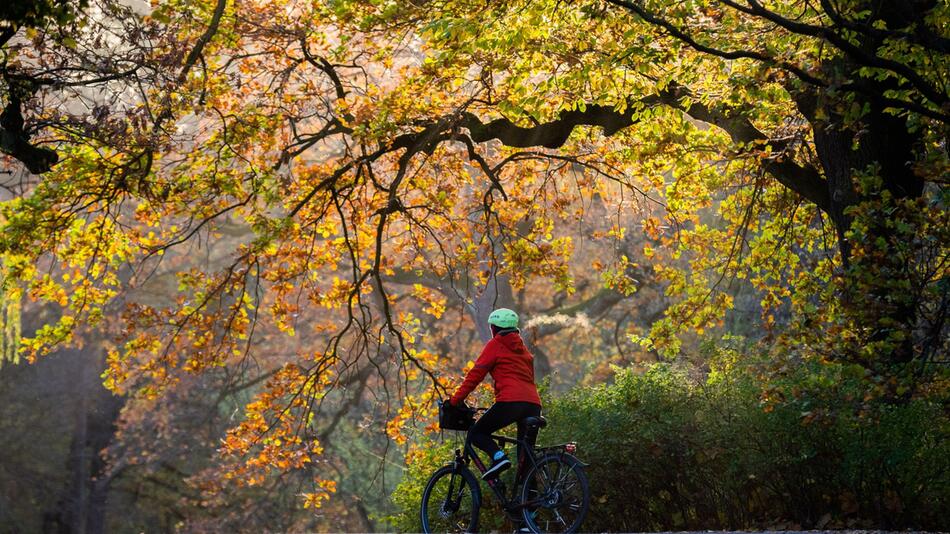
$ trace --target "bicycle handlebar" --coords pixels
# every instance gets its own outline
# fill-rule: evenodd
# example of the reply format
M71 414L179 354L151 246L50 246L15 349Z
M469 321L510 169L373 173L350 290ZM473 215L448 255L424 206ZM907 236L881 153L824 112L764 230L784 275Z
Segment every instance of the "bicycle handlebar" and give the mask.
M482 412L487 411L491 408L487 407L470 407L467 405L463 403L462 407L463 406L466 407L476 412ZM438 402L440 405L444 403L448 403L448 400L439 400Z

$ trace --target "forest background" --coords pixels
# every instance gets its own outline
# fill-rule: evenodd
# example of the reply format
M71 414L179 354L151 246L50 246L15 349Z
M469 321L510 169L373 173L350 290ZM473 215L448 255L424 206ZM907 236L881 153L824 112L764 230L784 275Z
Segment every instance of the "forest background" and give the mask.
M420 487L456 442L434 430L435 400L451 391L488 336L486 314L499 305L519 310L551 423L540 440L574 439L589 467L594 503L585 528L601 531L839 527L950 530L950 374L948 370L950 111L950 3L944 0L687 0L533 1L55 0L11 1L0 6L0 270L0 532L415 530ZM491 402L487 385L476 401Z

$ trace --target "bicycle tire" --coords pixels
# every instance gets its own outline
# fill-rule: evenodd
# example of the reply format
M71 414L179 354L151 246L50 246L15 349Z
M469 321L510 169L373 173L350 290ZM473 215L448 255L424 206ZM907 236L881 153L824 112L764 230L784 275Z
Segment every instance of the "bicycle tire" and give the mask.
M581 462L575 457L566 453L551 453L544 456L529 469L522 487L521 503L539 502L539 506L522 508L522 513L525 524L532 532L573 533L579 529L589 509L590 501L590 493L588 481Z
M422 529L426 534L446 532L477 532L481 496L479 485L473 474L467 468L450 465L439 469L431 476L423 492L420 513ZM454 503L448 501L450 486L456 498Z

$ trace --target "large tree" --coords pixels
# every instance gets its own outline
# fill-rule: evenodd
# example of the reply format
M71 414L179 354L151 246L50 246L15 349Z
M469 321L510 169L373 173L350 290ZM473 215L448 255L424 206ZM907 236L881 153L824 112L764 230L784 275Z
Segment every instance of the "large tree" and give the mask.
M675 355L684 338L722 323L734 300L725 282L745 278L758 295L762 329L773 336L777 314L791 315L793 324L777 338L798 357L855 362L878 376L906 376L874 394L901 397L926 381L924 363L946 349L947 273L947 23L946 2L828 1L405 2L165 1L146 12L99 0L75 20L4 34L4 151L9 157L11 199L0 210L5 290L15 299L22 291L62 306L62 318L26 336L23 351L32 359L73 338L78 325L97 324L118 293L147 284L155 272L173 272L176 291L162 302L131 299L121 321L125 336L109 353L106 383L115 391L151 401L175 389L186 374L245 369L258 357L260 335L306 339L292 354L265 367L257 396L224 442L225 457L237 459L205 488L236 483L264 484L270 470L309 469L342 411L322 412L327 392L371 382L373 396L387 400L387 428L394 439L448 387L445 353L457 347L451 328L477 329L491 306L516 302L543 318L532 323L538 353L552 355L542 340L580 317L614 316L623 331L605 325L603 338L633 338L646 350ZM202 251L206 240L229 241L234 253L207 265L181 259ZM665 311L628 297L639 287L661 284L671 304ZM332 485L317 478L304 500L318 505ZM456 324L436 323L449 306ZM257 378L234 373L235 384Z

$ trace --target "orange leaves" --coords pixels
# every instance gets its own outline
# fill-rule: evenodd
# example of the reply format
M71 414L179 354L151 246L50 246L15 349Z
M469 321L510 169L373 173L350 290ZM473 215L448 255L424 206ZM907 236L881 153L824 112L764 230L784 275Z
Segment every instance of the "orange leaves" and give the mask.
M408 350L412 359L428 369L435 369L441 358L438 354L425 349L419 349L412 348Z
M68 297L65 288L61 285L53 280L52 276L47 274L31 283L28 294L34 300L43 300L55 302L64 308L68 303Z
M639 266L635 263L630 261L626 255L621 255L612 268L601 270L601 276L604 287L612 289L623 295L628 296L634 294L637 290L640 281L636 280L631 274L632 270Z
M333 235L337 234L339 230L337 223L331 219L324 219L319 222L316 228L316 232L324 238L328 238Z
M333 378L328 368L309 374L296 365L289 364L274 372L266 385L245 408L245 418L239 425L229 430L221 443L220 452L226 461L221 476L237 486L260 485L273 476L285 472L309 469L319 456L324 454L323 446L319 441L308 436L309 432L301 432L300 422L311 409L311 403L322 397ZM305 507L319 507L335 490L335 482L318 479L314 481L318 491L303 494Z
M426 305L424 311L437 319L445 312L447 300L445 297L438 295L431 289L417 283L413 285L412 295L421 302Z
M569 236L554 238L548 233L542 241L534 242L527 240L522 240L506 243L504 255L505 265L504 272L511 275L511 284L516 289L524 286L530 276L540 276L553 278L555 287L573 294L573 277L570 273L568 261L573 250L573 239Z
M336 492L336 482L328 480L319 480L316 485L320 491L301 494L304 509L311 508L319 508L322 506L323 502L329 499L331 494Z
M642 223L644 232L650 239L659 240L661 235L661 222L659 218L655 217L646 217Z
M332 280L332 284L330 288L321 295L320 302L323 306L330 309L339 308L348 302L353 289L353 285L351 281L334 276ZM372 291L369 286L362 286L361 291L366 292Z
M386 425L386 434L391 439L398 444L405 444L407 440L407 436L403 432L408 421L410 421L413 411L411 407L404 405L395 417L388 421Z
M394 441L399 444L404 444L414 432L418 431L420 423L430 423L422 430L433 431L437 429L433 421L438 412L435 393L431 388L419 395L406 396L396 416L389 420L386 425L386 434Z
M124 393L122 385L128 381L130 373L127 363L121 358L117 349L113 348L107 350L106 367L101 376L104 382L104 386L115 394L120 395Z
M303 499L303 505L304 509L311 508L319 508L323 505L323 501L330 500L330 493L336 491L335 486L332 491L324 491L316 493L301 493L300 495Z
M274 301L270 308L270 311L274 319L275 324L278 330L290 336L295 336L294 324L297 322L295 319L299 310L299 306L295 303L291 301L287 292L282 293L278 292Z

